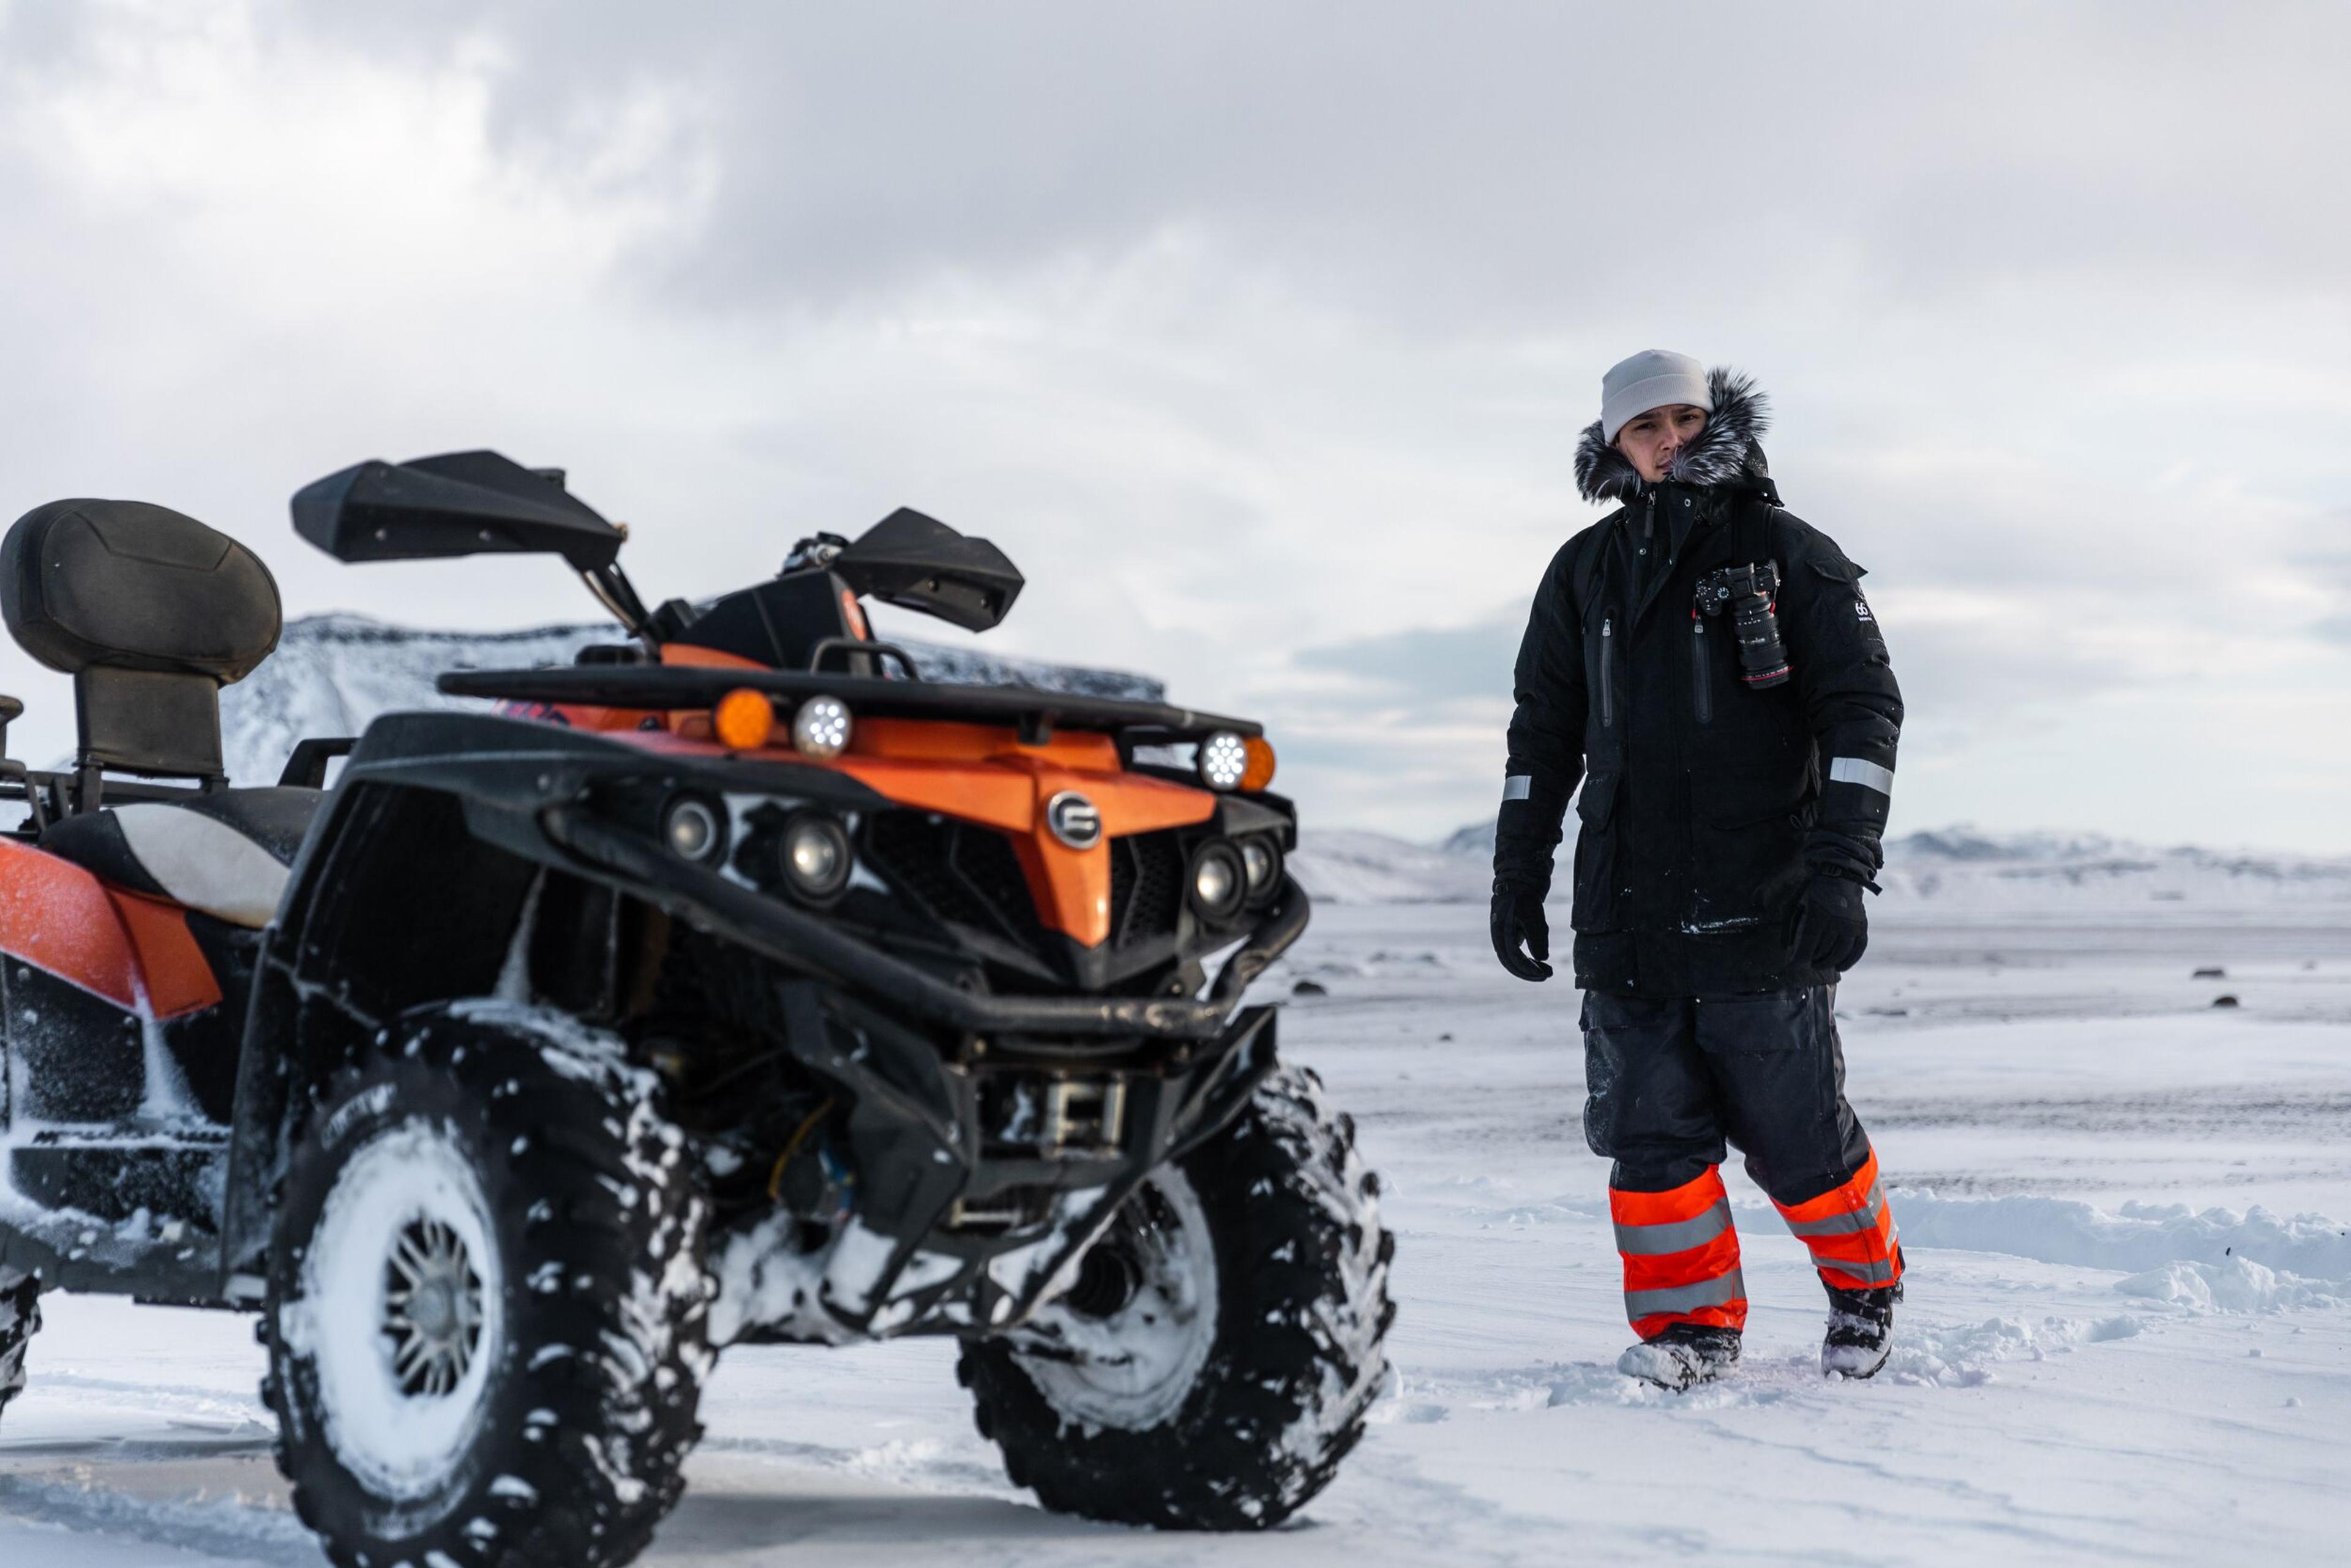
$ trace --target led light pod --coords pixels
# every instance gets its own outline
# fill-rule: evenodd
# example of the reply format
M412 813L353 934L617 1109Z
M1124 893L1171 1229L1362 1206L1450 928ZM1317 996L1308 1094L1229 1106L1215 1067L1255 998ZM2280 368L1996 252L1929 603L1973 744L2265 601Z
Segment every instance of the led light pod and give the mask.
M1248 771L1250 761L1247 744L1241 736L1232 731L1217 731L1197 743L1196 768L1203 783L1215 791L1231 791L1239 786Z
M800 754L815 760L830 760L841 755L848 747L854 729L849 706L839 699L829 695L809 697L796 712L791 726L792 744Z

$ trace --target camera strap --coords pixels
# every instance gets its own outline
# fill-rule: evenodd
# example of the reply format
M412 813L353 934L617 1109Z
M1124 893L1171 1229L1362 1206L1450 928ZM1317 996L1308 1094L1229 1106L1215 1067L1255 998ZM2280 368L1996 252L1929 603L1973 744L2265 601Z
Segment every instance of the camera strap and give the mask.
M1771 518L1780 508L1762 497L1756 497L1739 506L1734 521L1734 557L1739 565L1761 565L1771 559L1769 538Z

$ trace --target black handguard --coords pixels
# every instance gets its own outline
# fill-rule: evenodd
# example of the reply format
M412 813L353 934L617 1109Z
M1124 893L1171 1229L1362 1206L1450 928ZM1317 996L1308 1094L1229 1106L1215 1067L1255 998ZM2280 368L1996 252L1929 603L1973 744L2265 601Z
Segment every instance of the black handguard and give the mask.
M1549 979L1553 972L1547 961L1549 950L1547 917L1543 907L1543 891L1498 877L1493 887L1491 912L1491 937L1498 959L1511 975L1532 983Z

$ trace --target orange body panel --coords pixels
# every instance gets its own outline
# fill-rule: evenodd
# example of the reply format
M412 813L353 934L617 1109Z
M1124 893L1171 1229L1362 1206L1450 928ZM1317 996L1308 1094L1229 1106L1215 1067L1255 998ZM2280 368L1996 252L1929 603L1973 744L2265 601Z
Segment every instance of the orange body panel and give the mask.
M163 900L110 886L85 869L26 845L0 840L0 951L108 1000L126 1011L147 1013L161 1021L201 1011L223 999L216 979L188 928L184 910Z
M998 829L1012 837L1042 924L1089 947L1110 937L1111 839L1207 821L1217 807L1211 792L1127 772L1110 737L1066 731L1038 746L1024 745L1013 728L935 720L860 719L849 752L831 762L811 762L787 746L737 753L702 737L655 730L629 733L628 741L659 754L738 757L827 768L847 774L900 805ZM1087 850L1071 849L1053 836L1046 821L1046 805L1063 789L1081 793L1096 807L1102 823L1102 839Z
M1208 791L1126 772L1110 737L1079 731L1058 734L1040 745L1023 745L1014 728L957 722L875 718L857 720L849 752L830 762L810 762L786 745L732 751L714 740L708 710L659 711L565 705L512 705L506 710L516 716L553 718L580 729L619 735L651 751L681 755L730 755L830 768L847 774L898 804L997 829L1011 835L1043 925L1091 947L1111 936L1111 839L1206 821L1215 811L1215 796ZM1046 822L1046 805L1064 789L1083 794L1101 813L1102 838L1089 850L1071 849L1054 837ZM664 665L758 671L768 667L738 655L685 643L664 644Z
M1123 771L1115 743L1105 735L1061 733L1040 746L1023 746L1013 729L962 723L877 719L860 722L849 753L831 765L900 804L990 826L1011 834L1043 925L1089 947L1111 936L1111 839L1206 821L1216 810L1211 793ZM1064 789L1085 795L1101 815L1103 836L1088 850L1071 849L1054 837L1046 822L1046 805Z

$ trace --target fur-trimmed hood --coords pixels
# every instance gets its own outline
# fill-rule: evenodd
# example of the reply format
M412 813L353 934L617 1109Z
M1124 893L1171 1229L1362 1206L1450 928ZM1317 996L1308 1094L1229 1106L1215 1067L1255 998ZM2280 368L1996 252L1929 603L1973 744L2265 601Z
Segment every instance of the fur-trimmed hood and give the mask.
M1768 425L1768 402L1749 375L1719 366L1708 371L1708 387L1713 408L1698 437L1677 455L1667 474L1667 481L1696 486L1768 482L1768 470L1759 443ZM1595 421L1582 433L1573 461L1578 489L1586 500L1629 499L1640 494L1646 485L1629 459L1604 439L1602 422Z

